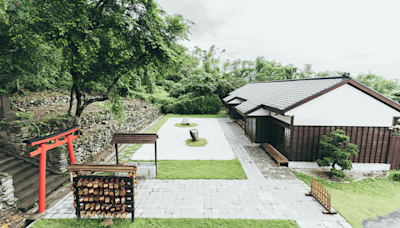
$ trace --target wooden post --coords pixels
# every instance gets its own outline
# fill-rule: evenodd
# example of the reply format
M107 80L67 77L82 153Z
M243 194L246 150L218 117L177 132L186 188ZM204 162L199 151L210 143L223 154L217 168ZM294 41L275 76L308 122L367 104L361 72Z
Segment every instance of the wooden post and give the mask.
M115 146L116 154L116 164L118 165L119 164L118 153L118 145L116 142Z
M155 142L155 161L156 171L156 175L158 173L157 160L157 139Z

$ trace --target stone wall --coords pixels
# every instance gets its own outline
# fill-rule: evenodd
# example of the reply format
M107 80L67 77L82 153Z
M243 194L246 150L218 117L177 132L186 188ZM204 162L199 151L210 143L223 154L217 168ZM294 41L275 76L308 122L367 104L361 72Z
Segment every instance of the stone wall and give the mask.
M12 100L12 102L20 108L25 109L31 107L36 107L44 105L54 105L62 103L69 103L70 101L70 96L64 95L65 96L60 96L49 98L40 99L36 100L37 99L31 99L19 101L17 100ZM74 98L74 101L76 101L76 98Z
M14 196L14 190L12 176L6 173L0 173L0 212L4 211L10 208L14 205L17 200Z
M91 157L97 155L100 151L105 149L110 143L114 133L124 133L137 132L149 124L161 115L161 109L154 105L141 101L139 102L125 103L125 117L121 121L116 119L109 110L105 109L99 111L83 112L80 129L82 134L73 142L76 161L78 163L82 163L86 161ZM17 122L10 123L0 123L0 147L28 158L33 159L38 161L40 156L36 156L32 158L29 157L29 152L34 151L38 146L28 147L22 141L26 139L37 137L37 129L28 122L22 124ZM67 170L69 162L67 146L65 144L54 149L47 153L47 162L48 166L63 172ZM67 128L70 125L72 118L52 118L40 121L33 122L38 125L42 136L55 133ZM20 107L27 107L20 104L17 105Z

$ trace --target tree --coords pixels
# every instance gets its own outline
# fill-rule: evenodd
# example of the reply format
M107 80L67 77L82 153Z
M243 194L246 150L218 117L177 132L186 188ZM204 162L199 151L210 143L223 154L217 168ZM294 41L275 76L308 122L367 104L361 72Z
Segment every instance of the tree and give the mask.
M331 173L335 176L342 178L346 176L343 170L349 170L352 169L352 164L350 160L348 160L350 156L356 156L359 151L356 144L349 143L349 137L347 136L345 131L341 130L337 130L330 133L330 137L323 135L323 138L320 143L322 144L323 148L321 152L324 159L319 159L316 161L319 166L328 166L332 163ZM335 167L336 164L340 166L342 170L337 170Z
M366 74L359 74L356 78L356 80L366 85L380 93L398 102L400 102L400 101L399 97L395 95L400 92L400 85L398 79L390 80L385 78L381 76L376 76L378 75L370 73Z
M63 59L69 67L69 72L72 77L72 90L75 94L77 100L74 124L79 124L83 110L89 105L94 102L109 100L112 96L118 96L114 89L121 77L130 77L130 71L152 64L156 66L173 64L178 58L176 50L180 48L177 42L183 39L187 39L188 25L181 15L168 16L154 0L122 0L118 1L104 0L89 1L85 0L32 0L32 5L35 9L33 16L35 20L34 24L37 33L44 34L46 40L53 42L63 50ZM98 91L97 96L87 98L85 94L94 90Z
M62 53L60 49L56 49L51 43L44 43L41 35L33 33L29 28L32 21L30 14L30 7L26 7L25 2L5 1L1 1L0 6L0 89L2 93L21 92L21 88L33 90L41 89L45 88L58 87L60 81L69 82L70 75L65 74L62 68Z

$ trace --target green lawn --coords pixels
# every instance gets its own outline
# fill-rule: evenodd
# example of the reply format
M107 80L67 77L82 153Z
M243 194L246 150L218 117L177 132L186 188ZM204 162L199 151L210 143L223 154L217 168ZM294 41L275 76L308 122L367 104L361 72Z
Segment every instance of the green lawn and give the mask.
M175 125L175 126L185 128L190 127L194 127L199 125L195 123L191 123L190 125L183 125L182 123L178 123L176 124Z
M295 221L289 220L259 220L237 219L192 219L188 218L180 219L169 219L147 218L137 218L135 222L133 222L129 219L124 220L120 219L114 219L114 224L107 227L119 227L123 228L134 227L190 227L194 228L196 227L200 228L207 227L252 227L275 228L293 228L299 227ZM74 227L89 228L106 227L102 223L103 219L83 219L78 222L74 219L46 219L44 220L36 220L32 227L33 228L65 228Z
M388 178L365 179L360 181L348 183L350 184L334 183L328 182L324 179L314 178L320 183L331 193L332 199L332 206L354 227L362 227L362 221L373 218L377 218L377 216L384 216L395 210L400 209L400 182L393 181L391 177L395 171L391 171L391 176ZM293 171L298 177L310 185L311 181L311 176Z
M156 175L156 179L248 179L241 165L240 161L237 158L232 160L158 160L158 174Z
M198 141L193 141L192 138L190 138L186 140L187 147L188 146L197 147L201 147L206 145L207 143L206 139L202 138L201 139L200 137Z

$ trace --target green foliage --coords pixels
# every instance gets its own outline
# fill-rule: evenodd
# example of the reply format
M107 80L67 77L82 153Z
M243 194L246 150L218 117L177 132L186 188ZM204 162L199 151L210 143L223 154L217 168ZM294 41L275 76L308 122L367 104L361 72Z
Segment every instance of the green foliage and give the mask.
M165 111L168 113L187 114L217 114L222 106L223 106L222 102L216 94L211 94L213 95L209 95L197 97L193 99L187 99L179 100L173 103L169 104L165 107Z
M398 102L400 102L400 97L396 96L400 91L400 87L399 80L397 79L392 80L386 79L381 76L377 76L376 74L369 73L367 74L359 74L356 78L356 80L366 85L380 93Z
M214 227L238 227L271 228L298 228L299 226L296 221L290 220L271 220L263 219L265 220L257 219L219 219L205 218L201 219L185 218L178 218L180 219L172 218L167 219L155 218L135 218L135 222L133 222L128 219L113 219L114 223L110 227L130 228L143 227L158 227L162 228L171 227L189 227L193 228ZM32 227L33 228L67 228L72 227L83 228L92 227L90 228L106 227L101 223L106 219L88 219L84 218L78 222L74 219L46 219L36 220Z
M30 112L26 112L27 111L23 112L17 112L16 115L22 119L20 120L29 120L33 118L33 116Z
M118 81L123 77L128 78L133 74L127 74L131 71L143 75L142 81L145 85L148 93L152 93L154 88L154 69L179 61L178 53L182 50L177 46L177 42L183 39L187 39L188 26L186 21L179 15L170 16L160 9L157 3L152 0L141 0L101 1L97 2L82 0L68 0L61 2L56 0L44 1L34 0L32 5L35 9L30 16L35 19L33 27L37 33L42 34L46 41L54 43L58 48L63 48L62 57L72 78L73 88L77 99L77 103L75 123L79 123L81 114L87 105L99 101L109 100L114 88L118 88ZM97 97L86 98L85 93L90 93L96 90ZM117 91L114 96L120 95Z
M168 80L174 82L179 82L182 78L183 80L183 76L178 74L168 74L165 79L166 80Z
M175 84L175 82L170 80L166 80L163 82L163 86L165 90L165 91L170 92L173 87Z
M175 83L169 91L171 96L176 98L184 94L185 92L185 87L180 83Z
M356 144L349 143L350 140L345 131L341 130L337 130L330 133L330 137L324 136L320 143L322 144L323 148L321 152L323 159L319 159L316 161L319 166L330 166L330 163L332 163L331 173L335 176L342 178L346 176L343 170L350 170L352 168L352 164L350 160L348 160L350 156L356 156L359 151ZM335 167L336 164L340 166L342 170L337 170Z
M395 181L400 181L400 173L393 173L391 176L391 178Z

